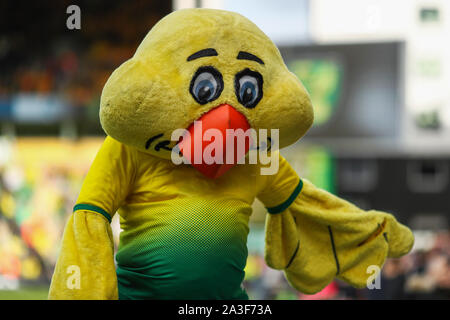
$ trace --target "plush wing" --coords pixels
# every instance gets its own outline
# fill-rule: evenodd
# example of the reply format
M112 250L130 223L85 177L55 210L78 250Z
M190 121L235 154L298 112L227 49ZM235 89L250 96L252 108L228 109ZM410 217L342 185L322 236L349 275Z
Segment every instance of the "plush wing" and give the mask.
M132 152L125 146L109 137L107 137L97 155L84 182L73 213L66 224L59 256L52 279L49 295L49 299L118 299L117 279L114 262L114 249L110 224L111 217L120 206L130 190L136 165Z
M114 263L114 249L111 228L107 219L98 213L84 210L77 210L70 218L66 226L63 237L61 252L53 276L49 293L49 299L118 299L117 280Z
M265 259L270 267L284 271L290 283L300 291L310 294L320 291L336 277L345 281L356 287L365 287L369 278L373 279L373 272L380 269L369 266L382 267L387 257L399 257L409 252L414 242L413 234L408 228L396 221L393 215L376 210L365 211L342 199L316 187L305 179L300 179L297 174L283 157L279 156L279 170L275 175L266 177L258 196L267 208L269 213L266 220Z
M307 180L300 180L301 190L286 210L268 215L266 229L266 261L270 267L284 270L288 280L297 289L305 293L314 293L320 291L336 277L356 287L364 287L375 269L368 268L373 265L381 268L387 258L393 258L403 256L411 250L414 240L412 232L406 227L398 222L391 214L374 210L364 211L350 203L316 187Z

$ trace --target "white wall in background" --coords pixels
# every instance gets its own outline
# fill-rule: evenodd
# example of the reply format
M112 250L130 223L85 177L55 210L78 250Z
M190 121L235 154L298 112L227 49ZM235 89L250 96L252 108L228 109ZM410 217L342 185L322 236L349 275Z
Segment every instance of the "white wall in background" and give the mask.
M308 29L309 23L308 19L309 15L308 10L309 0L273 0L269 1L255 0L204 0L200 1L192 0L174 0L173 5L174 10L193 7L200 3L203 8L210 8L227 10L237 12L243 15L252 21L278 45L285 45L303 43L307 41L309 33Z
M450 145L450 0L414 0L414 18L407 35L405 55L405 128L404 133L406 142L412 146L421 145L432 148L434 144L445 145ZM417 123L419 117L432 119L433 113L437 114L439 129L421 128ZM420 17L423 10L434 11L438 13L436 21L425 21Z
M412 6L412 1L407 0L310 0L310 26L311 36L315 42L324 43L357 42L382 41L404 39L407 31L411 22Z
M174 11L182 9L191 8L197 7L196 6L196 0L173 0L172 2L172 6Z
M233 11L243 14L261 28L273 41L279 45L285 45L302 43L308 40L309 32L308 27L309 23L308 0L287 0L271 1L249 0L223 0L223 9Z

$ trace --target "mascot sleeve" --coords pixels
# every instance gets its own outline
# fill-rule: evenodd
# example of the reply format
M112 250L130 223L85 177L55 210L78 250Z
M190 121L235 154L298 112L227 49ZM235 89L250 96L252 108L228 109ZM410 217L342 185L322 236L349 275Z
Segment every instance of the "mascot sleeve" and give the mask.
M135 161L133 152L127 147L108 136L100 149L85 179L73 213L68 220L64 231L60 254L53 275L49 293L49 299L118 299L117 279L114 262L114 248L110 224L112 216L122 204L128 194L135 172Z
M280 156L278 174L268 177L258 197L265 205L269 213L266 219L265 248L265 258L268 265L275 269L284 270L286 276L291 285L298 290L307 294L312 294L321 290L336 277L358 288L366 287L369 276L373 279L373 272L381 269L386 259L398 257L406 254L411 250L414 240L412 232L406 227L398 222L391 214L375 210L365 211L346 201L316 187L305 179L300 179L284 158Z

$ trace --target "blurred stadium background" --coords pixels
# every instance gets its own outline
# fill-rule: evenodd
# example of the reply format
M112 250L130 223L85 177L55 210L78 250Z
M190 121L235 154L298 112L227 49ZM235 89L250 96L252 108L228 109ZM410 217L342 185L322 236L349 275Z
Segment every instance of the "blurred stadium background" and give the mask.
M277 44L289 68L300 78L311 93L316 115L316 124L303 140L281 152L300 174L321 187L356 203L363 208L375 208L391 212L414 230L416 242L412 253L400 259L387 261L381 276L381 289L355 290L336 280L318 294L310 296L297 293L289 287L281 272L269 269L263 259L265 209L255 202L249 239L249 252L245 285L252 299L449 299L450 295L450 41L450 2L443 0L294 0L262 1L252 0L98 1L2 1L0 7L0 299L46 299L49 283L57 256L64 225L70 215L83 179L104 137L98 118L99 99L103 85L112 71L130 57L147 32L160 18L174 10L189 7L220 8L240 12L260 26ZM81 11L81 30L66 28L67 6L77 4ZM120 231L118 221L114 218L113 227L116 242Z

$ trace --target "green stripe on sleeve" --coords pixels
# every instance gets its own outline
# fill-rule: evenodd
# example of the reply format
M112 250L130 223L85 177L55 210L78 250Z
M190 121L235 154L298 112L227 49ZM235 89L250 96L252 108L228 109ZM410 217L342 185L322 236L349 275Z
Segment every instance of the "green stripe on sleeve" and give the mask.
M99 207L93 205L87 204L78 204L74 206L73 210L74 212L78 210L87 210L102 214L111 224L111 217L106 211Z
M279 205L274 207L268 208L267 209L270 214L275 214L280 213L287 209L294 201L302 190L303 184L302 180L300 179L299 183L290 196L286 201Z

